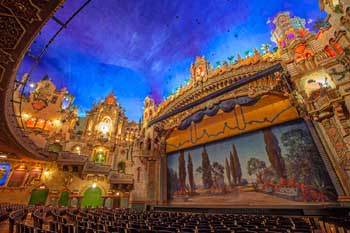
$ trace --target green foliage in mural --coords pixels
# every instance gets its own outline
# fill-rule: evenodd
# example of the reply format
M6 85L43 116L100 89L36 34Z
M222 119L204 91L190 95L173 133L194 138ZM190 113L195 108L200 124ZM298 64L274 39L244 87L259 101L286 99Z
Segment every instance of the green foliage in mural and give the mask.
M195 184L193 170L193 166L192 159L190 153L188 153L188 161L187 168L189 181L190 187L190 191L191 193L195 193L196 186Z
M322 171L318 168L324 165L321 158L316 150L314 150L315 146L309 134L301 129L294 129L281 135L281 141L287 152L285 155L287 161L289 165L287 171L288 169L288 177L292 177L296 180L307 184L311 184L313 180L318 179L323 176ZM318 182L322 183L321 181Z
M238 154L236 148L234 144L232 144L232 155L233 163L234 167L231 167L232 171L232 176L233 176L235 181L237 185L241 183L242 176L242 172L240 162L238 156Z
M211 167L209 157L207 152L205 146L203 146L202 155L202 166L197 168L197 172L202 174L202 179L204 188L207 189L211 188L213 184L211 169Z
M179 161L179 178L180 192L185 192L186 188L186 170L185 165L184 152L182 151L180 152Z
M232 187L232 183L230 169L231 171L229 163L227 157L225 160L225 168L226 176L228 181L228 185L231 187Z
M168 198L169 199L171 199L176 191L178 190L178 186L179 180L176 171L170 168L168 168L167 171L167 175L169 182L167 182Z
M255 174L257 178L257 182L259 183L263 183L263 173L266 168L266 165L264 161L260 161L259 159L255 158L250 158L249 162L248 160L247 170L249 175L251 175Z
M286 171L284 159L282 158L281 151L278 141L276 137L271 130L271 128L267 128L263 130L264 140L265 144L266 144L265 148L270 162L276 173L279 177L286 177Z

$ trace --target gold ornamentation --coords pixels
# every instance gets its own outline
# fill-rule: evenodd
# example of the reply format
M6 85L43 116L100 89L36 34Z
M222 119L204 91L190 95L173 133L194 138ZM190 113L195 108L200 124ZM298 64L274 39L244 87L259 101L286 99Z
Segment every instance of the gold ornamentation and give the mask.
M342 167L350 158L350 152L347 146L344 145L344 141L342 136L336 126L336 124L332 118L330 119L326 119L322 121L322 126L324 127L325 131L327 134L329 139L333 145L334 148L336 152L337 158L339 162L339 163Z

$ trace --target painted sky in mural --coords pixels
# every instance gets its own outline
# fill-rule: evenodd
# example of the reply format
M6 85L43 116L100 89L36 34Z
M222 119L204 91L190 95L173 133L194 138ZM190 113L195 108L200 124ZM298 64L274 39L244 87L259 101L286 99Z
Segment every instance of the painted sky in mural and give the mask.
M205 184L203 175L205 171L204 167L203 146L194 147L184 151L184 167L186 183L186 189L181 188L181 152L172 153L167 156L168 170L168 192L172 198L186 194L190 194L192 202L211 201L211 195L214 199L221 195L221 201L232 203L236 202L244 203L248 201L282 203L286 201L291 205L293 201L306 202L333 201L335 191L328 175L323 172L325 168L321 158L305 124L300 121L296 121L249 133L205 145L211 168L211 178L206 178L212 185ZM191 186L188 157L190 153L193 166L193 176L195 192ZM233 149L234 144L238 160L230 160L230 152L235 157ZM238 166L231 164L240 164Z
M39 80L47 73L59 87L67 86L70 92L77 97L75 103L80 109L81 114L90 108L91 104L106 96L109 92L114 91L122 105L126 108L129 118L137 120L142 116L143 99L149 95L159 101L172 92L189 78L189 67L197 55L204 55L213 65L218 61L226 60L230 56L239 54L244 55L246 51L261 47L262 43L271 43L270 38L273 17L279 12L288 11L307 20L307 27L312 28L313 24L317 18L326 16L324 12L320 12L317 0L273 0L268 2L259 0L245 1L223 0L203 0L185 1L163 0L92 0L55 40L48 49L42 60L34 71L31 78L34 82ZM29 52L36 57L40 51L59 27L52 18L31 46ZM84 0L67 0L63 8L59 9L55 16L63 22L69 18L73 12L81 6ZM29 71L34 61L30 56L26 55L18 73L19 77Z

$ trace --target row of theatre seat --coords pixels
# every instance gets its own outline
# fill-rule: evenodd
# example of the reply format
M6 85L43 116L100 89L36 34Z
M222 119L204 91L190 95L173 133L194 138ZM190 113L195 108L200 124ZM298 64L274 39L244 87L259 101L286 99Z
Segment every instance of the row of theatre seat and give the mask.
M19 209L23 209L25 206L26 205L19 204L3 203L4 204L0 204L0 221L2 221L6 220L11 212Z
M331 217L300 217L251 215L229 214L213 214L151 211L138 211L130 209L90 209L39 207L19 207L9 214L10 221L9 228L9 233L50 233L54 232L67 233L83 233L119 232L126 233L133 232L156 233L173 233L177 232L210 233L214 232L223 233L233 232L238 233L269 232L304 233L311 232L350 233L350 218L344 217L339 218ZM27 224L25 220L30 212L33 224Z

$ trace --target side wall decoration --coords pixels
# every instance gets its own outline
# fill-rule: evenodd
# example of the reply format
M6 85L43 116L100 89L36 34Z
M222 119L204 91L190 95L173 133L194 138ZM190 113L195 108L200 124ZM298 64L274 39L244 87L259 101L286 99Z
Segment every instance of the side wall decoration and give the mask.
M336 192L326 171L322 159L305 123L301 120L295 120L283 124L270 127L237 136L168 154L167 160L168 166L168 199L171 204L190 205L201 205L205 204L226 205L304 205L312 203L330 203L336 200Z
M11 168L11 165L8 163L0 163L0 187L1 187L6 184L6 182L9 176Z
M28 173L26 168L24 167L18 167L13 171L7 184L7 187L13 188L17 188L22 186L24 183L27 177Z

